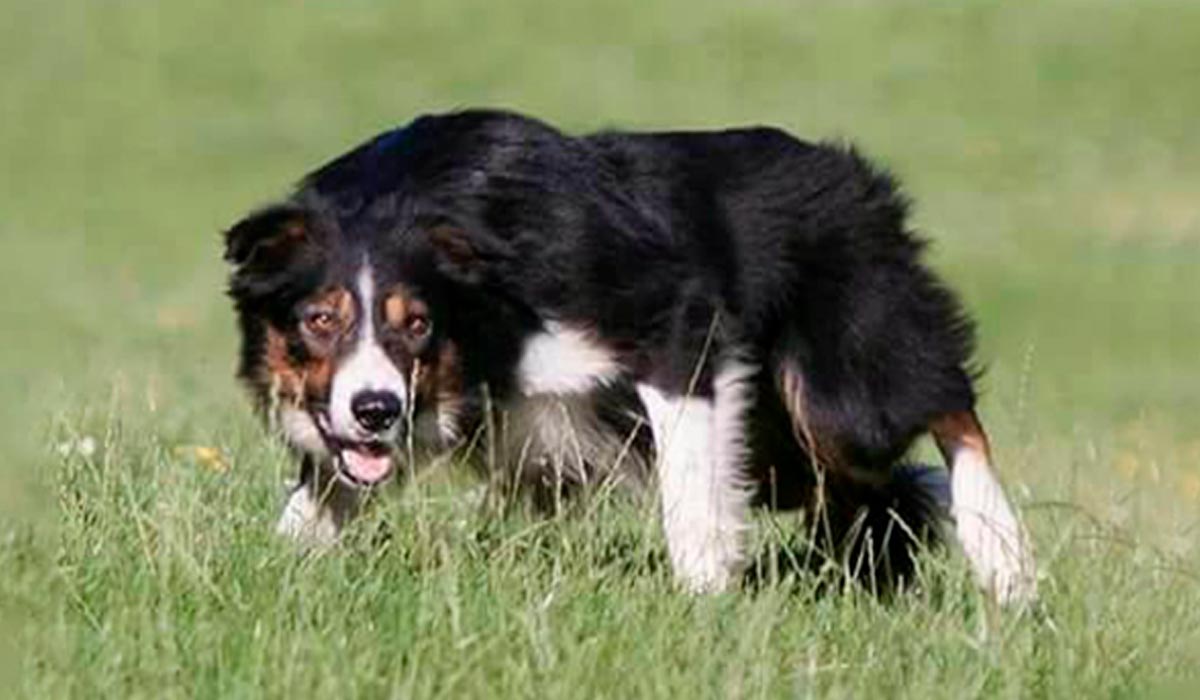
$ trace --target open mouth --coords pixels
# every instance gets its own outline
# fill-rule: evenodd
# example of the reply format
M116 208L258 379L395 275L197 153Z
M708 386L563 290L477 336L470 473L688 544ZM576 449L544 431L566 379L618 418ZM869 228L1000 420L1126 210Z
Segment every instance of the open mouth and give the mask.
M351 486L363 488L375 486L388 478L394 470L395 462L393 445L383 441L354 441L337 438L331 434L328 420L323 412L313 412L313 418L330 454L334 455L333 461L338 477L344 482Z
M343 442L338 447L335 460L340 476L357 486L373 486L387 479L394 469L394 460L392 447L384 443L351 443Z

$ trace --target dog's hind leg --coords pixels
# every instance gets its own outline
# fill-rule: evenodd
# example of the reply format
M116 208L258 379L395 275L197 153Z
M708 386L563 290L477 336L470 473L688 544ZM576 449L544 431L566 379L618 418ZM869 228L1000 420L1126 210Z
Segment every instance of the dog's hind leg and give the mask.
M655 441L663 526L674 573L687 588L695 592L716 592L724 589L739 577L745 562L744 540L751 494L745 478L745 417L750 401L752 367L735 361L726 361L711 379L711 390L694 394L672 394L650 384L639 384L636 388L646 410Z
M944 415L931 423L930 429L951 471L951 513L955 521L957 537L980 584L1002 604L1020 604L1033 601L1037 595L1036 570L1029 536L1004 492L992 466L987 438L973 411L963 411Z

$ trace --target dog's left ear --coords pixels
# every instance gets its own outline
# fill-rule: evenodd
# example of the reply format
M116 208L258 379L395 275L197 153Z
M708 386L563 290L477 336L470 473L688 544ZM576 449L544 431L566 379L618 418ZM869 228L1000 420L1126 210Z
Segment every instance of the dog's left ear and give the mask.
M224 233L225 245L224 259L236 267L244 267L254 262L264 262L276 258L307 237L309 226L309 218L305 210L289 203L269 207L256 211L237 223Z
M465 231L457 227L446 224L439 224L429 229L428 235L436 250L445 258L448 263L458 266L465 266L470 265L476 260L476 252Z

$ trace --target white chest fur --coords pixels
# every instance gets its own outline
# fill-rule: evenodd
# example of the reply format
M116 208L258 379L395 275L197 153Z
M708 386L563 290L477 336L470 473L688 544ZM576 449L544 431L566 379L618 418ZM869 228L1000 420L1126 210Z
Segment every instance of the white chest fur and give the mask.
M534 335L527 341L518 366L518 379L521 392L527 396L581 394L613 380L620 374L620 368L611 352L594 341L587 332L555 322L546 323L545 330Z

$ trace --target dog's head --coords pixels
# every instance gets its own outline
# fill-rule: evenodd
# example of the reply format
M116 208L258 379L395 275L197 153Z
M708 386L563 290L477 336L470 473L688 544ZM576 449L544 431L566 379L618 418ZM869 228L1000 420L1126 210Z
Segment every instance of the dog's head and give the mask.
M233 226L226 234L226 258L234 267L229 290L240 318L243 340L239 373L270 420L299 450L330 457L343 479L356 485L371 485L386 479L394 470L398 449L411 437L425 444L458 439L469 380L452 333L450 281L437 271L436 231L366 227L351 231L321 207L289 203L258 211Z
M539 328L544 314L532 307L561 308L574 297L571 285L587 283L573 259L563 253L577 232L602 226L616 229L631 220L631 210L613 190L616 181L593 159L588 147L538 122L508 113L475 111L422 119L371 140L310 174L286 202L253 213L227 231L225 257L233 266L230 288L243 332L240 374L271 421L301 450L330 457L348 483L375 484L394 471L397 446L454 443L474 426L485 386L497 399L512 390L513 376L526 337Z

